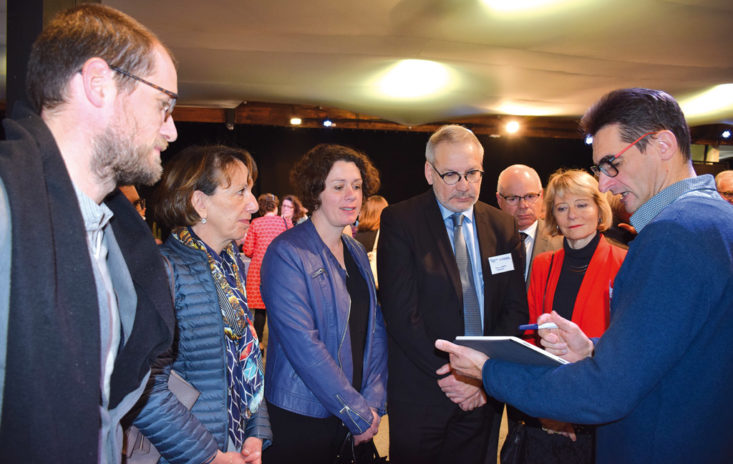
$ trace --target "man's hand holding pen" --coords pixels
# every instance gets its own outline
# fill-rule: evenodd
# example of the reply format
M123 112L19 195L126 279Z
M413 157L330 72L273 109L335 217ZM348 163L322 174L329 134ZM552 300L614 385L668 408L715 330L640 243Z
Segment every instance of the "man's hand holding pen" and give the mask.
M540 328L538 332L542 346L549 352L570 362L576 362L592 355L594 344L582 331L576 324L562 317L554 311L551 313L547 313L540 315L537 321L540 326L549 323L554 323L558 328L546 329Z

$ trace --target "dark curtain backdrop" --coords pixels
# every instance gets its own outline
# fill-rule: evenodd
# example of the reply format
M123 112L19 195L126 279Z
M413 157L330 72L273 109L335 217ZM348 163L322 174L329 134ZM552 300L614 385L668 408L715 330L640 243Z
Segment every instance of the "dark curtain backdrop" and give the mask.
M177 123L178 138L163 155L164 163L185 147L192 145L221 143L247 149L256 160L260 173L254 188L255 195L268 192L281 196L296 192L289 180L289 171L297 159L318 143L334 143L346 145L366 153L380 172L382 184L380 192L391 204L427 190L428 186L424 176L425 146L430 134L424 133L322 129L312 129L265 126L247 126L239 125L231 132L222 123ZM558 168L586 168L592 163L590 147L584 144L582 139L575 140L510 137L493 138L486 136L478 136L485 149L484 162L485 173L482 187L481 200L496 206L495 196L497 176L507 166L517 163L529 165L537 170L545 185L550 174Z

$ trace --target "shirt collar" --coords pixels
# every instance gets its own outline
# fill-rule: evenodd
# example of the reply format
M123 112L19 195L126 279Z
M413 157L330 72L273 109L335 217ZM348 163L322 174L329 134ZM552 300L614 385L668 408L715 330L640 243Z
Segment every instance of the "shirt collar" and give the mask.
M441 212L442 217L444 221L452 220L452 216L456 213L444 207L436 198L436 201ZM474 211L473 205L471 208L460 213L465 217L464 221L468 221L469 224L473 223Z
M74 183L74 188L80 208L84 222L86 231L90 232L103 229L111 219L114 213L104 203L98 204L89 197Z
M531 226L526 229L522 230L519 230L519 232L523 232L524 233L528 236L532 238L533 242L535 238L538 226L538 220L536 220Z
M701 176L688 178L673 184L662 190L638 208L636 212L630 218L631 225L639 232L645 227L664 209L669 205L681 197L692 193L696 193L705 196L713 197L717 194L713 177L710 175L703 175Z

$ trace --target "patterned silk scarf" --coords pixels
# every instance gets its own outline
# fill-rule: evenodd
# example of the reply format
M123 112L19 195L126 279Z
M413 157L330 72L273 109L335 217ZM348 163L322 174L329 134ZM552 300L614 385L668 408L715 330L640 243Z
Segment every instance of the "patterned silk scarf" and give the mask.
M229 435L237 449L241 449L245 436L246 422L257 410L264 396L264 379L261 353L251 314L246 301L245 287L240 269L240 262L233 242L224 249L220 256L196 236L189 226L181 230L174 236L186 246L203 251L207 254L209 266L216 285L220 309L224 322L227 362Z

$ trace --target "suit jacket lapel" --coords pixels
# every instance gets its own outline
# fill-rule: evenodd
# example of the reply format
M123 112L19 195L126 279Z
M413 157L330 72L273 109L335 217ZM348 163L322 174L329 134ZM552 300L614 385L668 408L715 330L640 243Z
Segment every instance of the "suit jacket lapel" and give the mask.
M544 233L545 224L543 219L538 219L538 226L536 231L535 242L532 251L531 261L530 261L526 280L528 283L532 268L532 262L537 255L547 251L553 251L562 248L562 239L555 239Z
M491 231L490 219L486 208L484 204L477 202L474 206L474 219L476 226L476 232L479 245L483 279L484 291L484 327L488 327L488 312L486 308L490 307L487 295L491 295L492 289L489 285L490 280L488 278L491 274L491 270L489 264L489 257L493 256L497 248L495 235Z
M424 208L425 220L429 231L433 238L438 254L443 262L446 273L449 280L452 284L458 298L462 305L462 289L460 281L460 276L455 259L455 257L441 213L437 201L431 189L426 196L426 203Z

